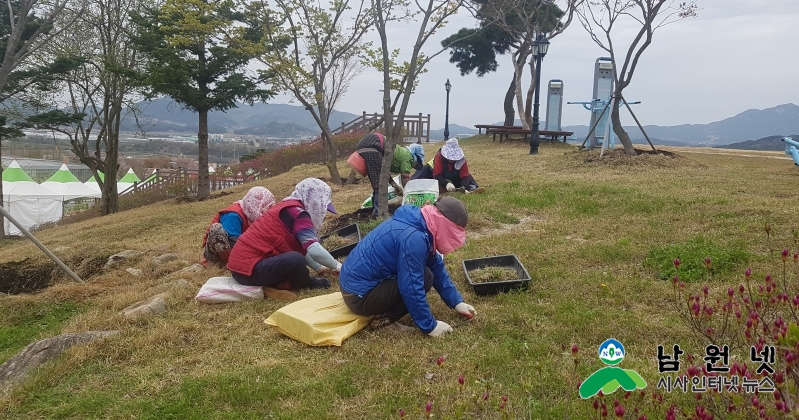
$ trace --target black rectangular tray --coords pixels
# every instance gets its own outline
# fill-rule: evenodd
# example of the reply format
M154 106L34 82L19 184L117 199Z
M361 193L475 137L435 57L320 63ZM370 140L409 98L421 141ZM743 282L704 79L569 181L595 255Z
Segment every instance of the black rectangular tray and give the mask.
M349 245L333 250L328 250L333 257L333 258L337 259L341 257L348 256L362 238L358 224L351 224L321 237L320 240L324 247L324 240L329 237L335 235L343 237L349 236L353 234L357 234L357 241Z
M526 290L531 280L529 274L516 255L504 255L500 256L488 257L465 260L461 261L468 282L473 288L476 294L481 295L491 295L516 289ZM470 271L487 267L502 267L514 269L518 275L518 279L505 281L493 282L473 282L469 274Z

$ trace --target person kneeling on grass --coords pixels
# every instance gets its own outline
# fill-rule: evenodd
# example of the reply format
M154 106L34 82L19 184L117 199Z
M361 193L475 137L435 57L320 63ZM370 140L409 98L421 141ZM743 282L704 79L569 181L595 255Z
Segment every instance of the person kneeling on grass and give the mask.
M477 313L472 306L465 303L445 268L441 254L450 253L464 244L468 215L463 203L452 197L443 197L433 205L427 205L420 208L409 204L399 207L392 217L379 225L357 244L344 263L340 275L340 285L345 304L355 313L361 315L377 315L370 325L375 328L391 325L393 329L404 330L411 328L396 322L408 313L417 327L430 336L438 337L453 330L446 322L435 320L425 296L431 287L435 288L446 304L465 317L470 318Z
M330 280L311 276L305 265L309 266L319 274L330 272L338 273L342 266L321 245L317 236L327 211L337 214L331 202L331 188L321 180L314 178L307 178L296 185L295 191L260 218L241 236L233 249L227 266L231 271L235 280L241 284L255 286L264 286L265 296L291 301L297 297L287 290L309 288L330 288Z
M232 249L240 236L244 232L271 207L275 205L275 198L271 191L261 186L257 186L250 189L242 200L236 201L231 205L219 211L211 221L211 225L207 229L203 241L203 256L200 262L206 267L209 261L215 263L223 265L227 263Z
M481 193L485 190L482 186L480 188L469 171L466 158L463 151L460 147L457 139L449 139L445 144L436 154L433 159L414 174L410 179L437 179L441 193L450 192Z

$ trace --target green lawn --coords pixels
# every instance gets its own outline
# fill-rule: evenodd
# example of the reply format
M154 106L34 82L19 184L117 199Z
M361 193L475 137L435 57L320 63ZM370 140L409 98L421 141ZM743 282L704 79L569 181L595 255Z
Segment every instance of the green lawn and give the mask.
M640 156L630 160L614 154L599 160L563 144L543 144L539 155L529 156L527 144L493 144L488 136L461 140L472 172L486 192L480 195L459 195L470 211L467 245L444 258L454 281L479 314L474 321L437 340L420 334L362 330L339 347L313 349L273 331L262 322L283 303L269 300L229 305L201 305L191 299L209 276L223 274L219 269L183 276L195 287L171 292L166 316L126 322L117 312L128 305L148 297L146 288L177 277L158 278L154 270L136 279L124 272L125 267L147 268L147 258L95 276L85 286L64 281L34 296L0 296L0 359L5 360L31 340L61 332L119 329L122 333L110 339L74 348L0 401L0 416L11 418L121 418L185 419L216 418L376 419L423 416L429 400L436 418L586 418L595 413L577 394L577 384L603 365L597 356L598 345L611 336L622 342L628 353L620 367L637 371L648 382L646 402L625 400L621 391L605 398L612 417L614 397L628 406L627 418L633 418L633 405L659 419L671 402L693 411L694 397L673 393L661 406L650 402L657 380L656 346L679 344L689 353L702 354L705 343L695 338L679 318L672 299L671 262L676 257L697 268L686 281L695 294L705 282L720 291L739 284L748 265L760 276L781 269L770 256L763 223L771 224L771 248L795 248L796 205L799 194L799 173L790 161L671 149L676 156ZM197 260L203 231L215 212L243 195L249 186L235 188L233 195L197 203L168 202L40 232L40 239L66 259L157 246L181 254L187 265ZM464 259L509 254L518 256L533 278L529 290L494 296L477 296L469 289L460 263ZM281 198L292 192L294 183L308 176L330 179L324 167L305 165L275 178L259 181ZM333 201L340 214L353 211L370 193L367 181L352 186L334 187ZM10 241L0 247L0 263L39 253L24 241ZM435 317L455 325L461 321L433 292L429 297ZM575 344L581 349L576 369L569 349ZM709 255L716 263L709 273L700 264ZM440 146L430 144L425 148L431 156ZM302 292L303 298L330 292Z

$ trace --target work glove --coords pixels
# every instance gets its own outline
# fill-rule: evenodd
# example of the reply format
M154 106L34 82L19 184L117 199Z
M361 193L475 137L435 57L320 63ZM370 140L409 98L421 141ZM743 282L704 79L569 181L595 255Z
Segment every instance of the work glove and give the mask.
M449 333L453 331L452 327L450 326L446 323L442 321L437 321L436 327L435 327L433 331L432 331L427 335L434 337L438 337L446 333Z
M341 262L337 262L336 269L335 267L335 272L340 273L343 264Z
M462 303L457 304L454 309L460 314L465 317L471 319L475 314L476 316L476 311L473 306L469 305L464 302L460 302Z
M446 187L446 189L448 192L452 192L455 191L456 187L452 183L448 183Z

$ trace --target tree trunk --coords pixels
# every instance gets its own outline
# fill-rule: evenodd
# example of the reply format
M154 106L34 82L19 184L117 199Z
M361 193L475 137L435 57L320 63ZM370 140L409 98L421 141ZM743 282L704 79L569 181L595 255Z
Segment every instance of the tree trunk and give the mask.
M332 182L338 185L343 185L341 177L337 168L337 151L332 140L333 135L330 131L328 123L326 119L322 119L323 131L322 136L323 148L325 151L325 163L331 176L331 182Z
M204 199L210 197L210 191L208 167L209 167L208 160L208 109L198 110L199 116L198 145L199 149L199 166L198 187L198 191L197 195L198 199Z
M535 83L537 70L535 64L535 57L531 56L529 64L530 68L531 80L530 85L527 92L527 98L526 96L524 115L529 125L532 127L533 121L532 111L533 109L533 96L536 88Z
M614 95L616 99L613 104L613 108L611 111L611 118L613 131L624 146L625 154L629 156L636 156L637 154L632 144L629 136L624 129L620 120L620 108L616 102L617 101L621 100L621 92L617 91ZM606 142L610 139L603 139Z
M505 115L504 126L513 126L515 121L515 112L513 102L515 98L516 80L515 73L510 84L504 100L504 109Z
M0 207L5 207L5 201L3 193L2 182L2 178L3 168L0 162ZM5 230L4 217L0 214L0 239L5 239ZM2 156L2 139L0 139L0 159Z
M524 59L514 60L515 93L517 104L517 110L519 119L521 120L522 128L529 130L531 127L525 115L525 108L521 89L522 83L522 76L524 63L526 60L526 54Z

